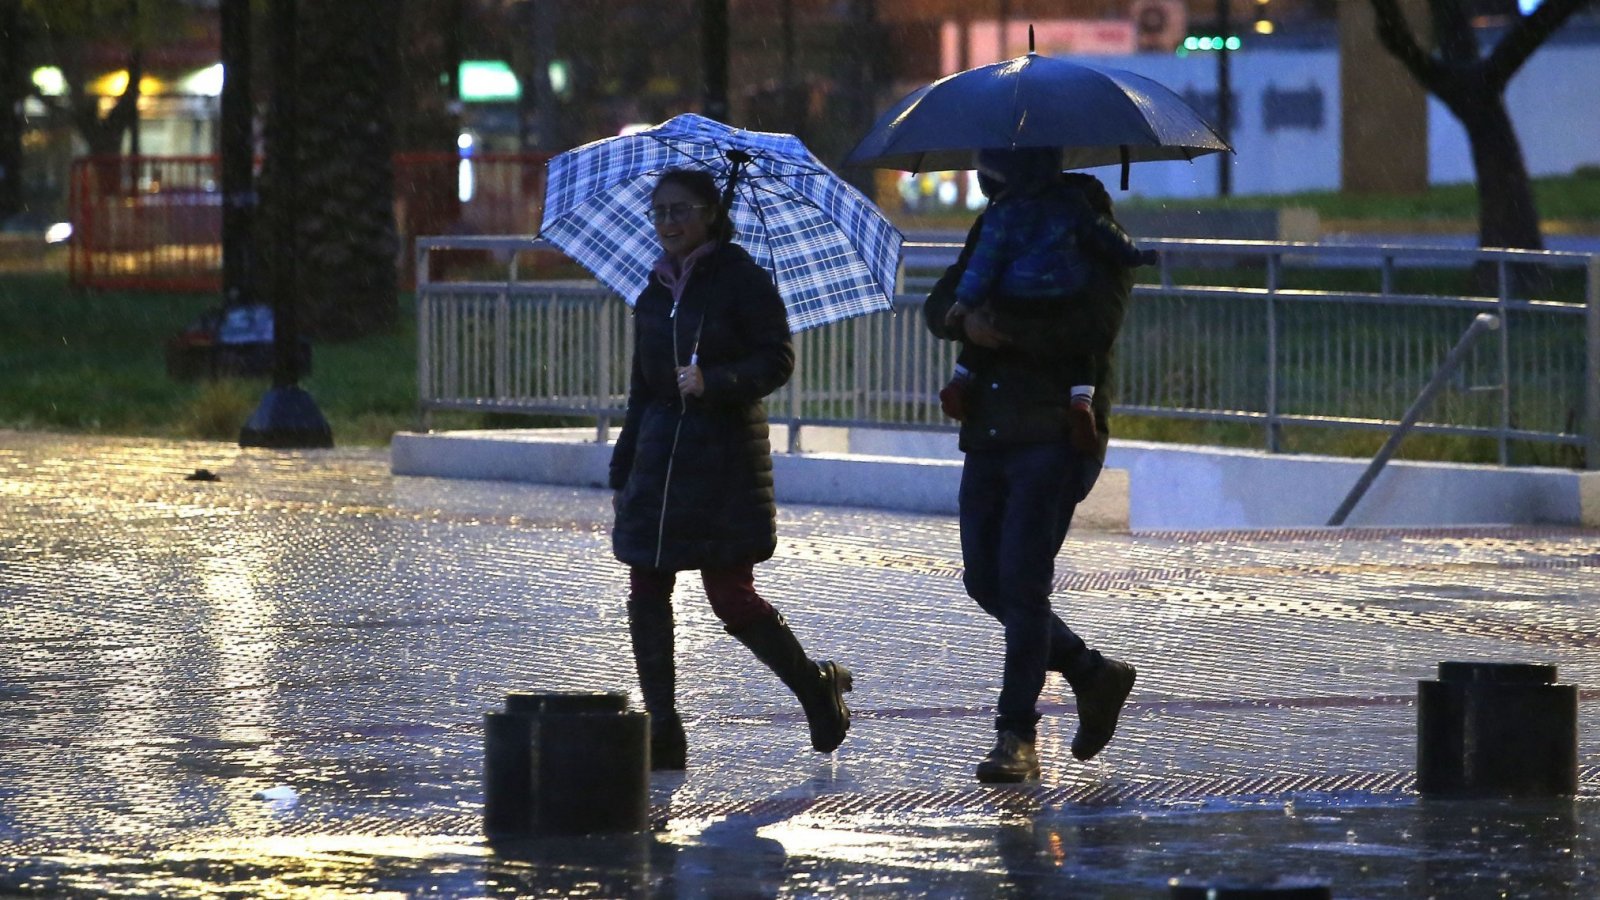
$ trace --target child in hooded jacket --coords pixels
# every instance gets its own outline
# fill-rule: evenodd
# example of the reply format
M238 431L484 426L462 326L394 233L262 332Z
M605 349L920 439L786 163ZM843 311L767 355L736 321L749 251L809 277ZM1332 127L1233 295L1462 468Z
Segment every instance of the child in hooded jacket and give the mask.
M1092 175L1062 175L1059 151L1048 148L979 151L977 161L978 181L991 202L983 214L980 236L956 289L956 301L945 320L948 327L959 330L962 319L988 303L1020 316L1045 315L1086 288L1095 274L1094 266L1108 263L1128 267L1155 263L1155 251L1141 250L1110 215L1110 198ZM1082 450L1093 443L1095 431L1092 410L1094 359L1071 360L1072 401L1069 415L1074 443ZM953 419L963 420L973 355L987 351L969 344L963 347L950 382L940 393L941 406Z

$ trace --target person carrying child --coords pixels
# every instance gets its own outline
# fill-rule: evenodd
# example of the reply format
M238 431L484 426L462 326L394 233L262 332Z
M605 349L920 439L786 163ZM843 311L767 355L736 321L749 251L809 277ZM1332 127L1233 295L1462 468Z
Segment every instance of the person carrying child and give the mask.
M1024 319L1053 314L1059 304L1070 303L1091 282L1097 258L1129 268L1156 263L1155 251L1141 250L1110 215L1110 199L1096 178L1061 174L1059 149L1051 148L986 149L977 153L978 182L991 202L982 217L979 238L955 290L956 300L946 316L945 327L960 332L961 320L986 304ZM1069 415L1072 442L1081 452L1092 449L1096 436L1092 407L1096 361L1091 358L1069 359L1066 374L1071 384ZM941 407L953 420L964 421L975 359L987 350L967 343L959 354L952 379L940 393Z

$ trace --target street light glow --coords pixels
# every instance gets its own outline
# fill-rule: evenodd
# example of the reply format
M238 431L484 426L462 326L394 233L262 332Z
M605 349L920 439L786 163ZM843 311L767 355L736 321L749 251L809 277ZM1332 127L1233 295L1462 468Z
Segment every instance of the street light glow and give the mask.
M36 69L32 74L32 82L44 96L61 96L65 94L66 90L65 78L61 70L53 65Z
M180 93L198 96L217 97L221 95L224 79L224 71L222 63L218 63L191 73L180 81Z

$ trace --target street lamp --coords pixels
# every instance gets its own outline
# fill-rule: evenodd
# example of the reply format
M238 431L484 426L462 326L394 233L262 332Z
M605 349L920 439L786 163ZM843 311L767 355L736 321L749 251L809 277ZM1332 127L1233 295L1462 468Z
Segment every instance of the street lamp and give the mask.
M223 294L225 307L230 308L252 305L255 301L252 233L257 201L253 181L253 108L251 92L250 0L223 0L220 6L221 54L223 77L221 89L220 156L222 199Z
M1226 43L1233 38L1230 11L1231 0L1217 0L1217 30L1225 43L1217 54L1218 134L1226 142L1231 142L1231 86L1230 63L1233 48ZM1224 197L1231 195L1231 153L1219 153L1218 158L1218 195Z
M271 146L274 157L275 218L273 222L274 263L273 270L273 385L242 429L239 443L241 447L294 448L332 448L331 430L311 396L297 385L300 365L299 340L296 316L297 278L295 228L298 217L296 97L296 0L273 0L273 120L278 132Z

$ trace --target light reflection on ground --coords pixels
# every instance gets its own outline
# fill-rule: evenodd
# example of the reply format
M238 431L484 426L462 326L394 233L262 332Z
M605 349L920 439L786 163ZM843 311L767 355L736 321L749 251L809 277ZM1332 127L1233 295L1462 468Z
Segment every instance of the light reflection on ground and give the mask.
M965 813L827 818L805 815L774 822L743 815L673 825L654 834L538 839L490 845L471 835L378 836L315 834L201 841L123 854L82 852L38 854L25 861L10 855L0 890L133 897L182 897L211 892L293 898L426 895L444 897L772 896L870 890L891 895L1010 893L1017 890L1084 891L1096 896L1141 896L1172 881L1300 879L1340 886L1360 885L1360 897L1472 896L1486 888L1515 897L1585 897L1582 886L1598 884L1593 866L1600 844L1593 802L1421 801L1405 796L1307 795L1212 803L1199 807L1043 808L1033 818Z
M393 479L371 453L257 454L229 446L9 435L0 444L0 831L0 894L133 897L357 897L1161 896L1172 879L1318 877L1343 897L1600 897L1600 719L1592 687L1581 695L1581 797L1574 802L1420 801L1412 791L1415 686L1440 659L1515 656L1560 664L1564 681L1600 685L1596 535L1563 531L1348 538L1084 536L1062 564L1062 601L1086 633L1138 662L1141 684L1110 750L1088 766L1069 757L1074 699L1058 681L1046 686L1039 785L1000 789L977 786L970 768L990 742L997 632L960 597L958 535L947 519L814 508L785 510L779 528L795 552L763 567L764 583L806 639L857 668L856 725L840 753L821 760L806 747L803 718L776 681L724 633L684 579L680 688L691 743L689 772L652 781L652 834L488 844L481 838L482 715L513 689L599 691L633 686L618 568L608 559L605 492ZM223 475L217 483L184 482L201 465Z

